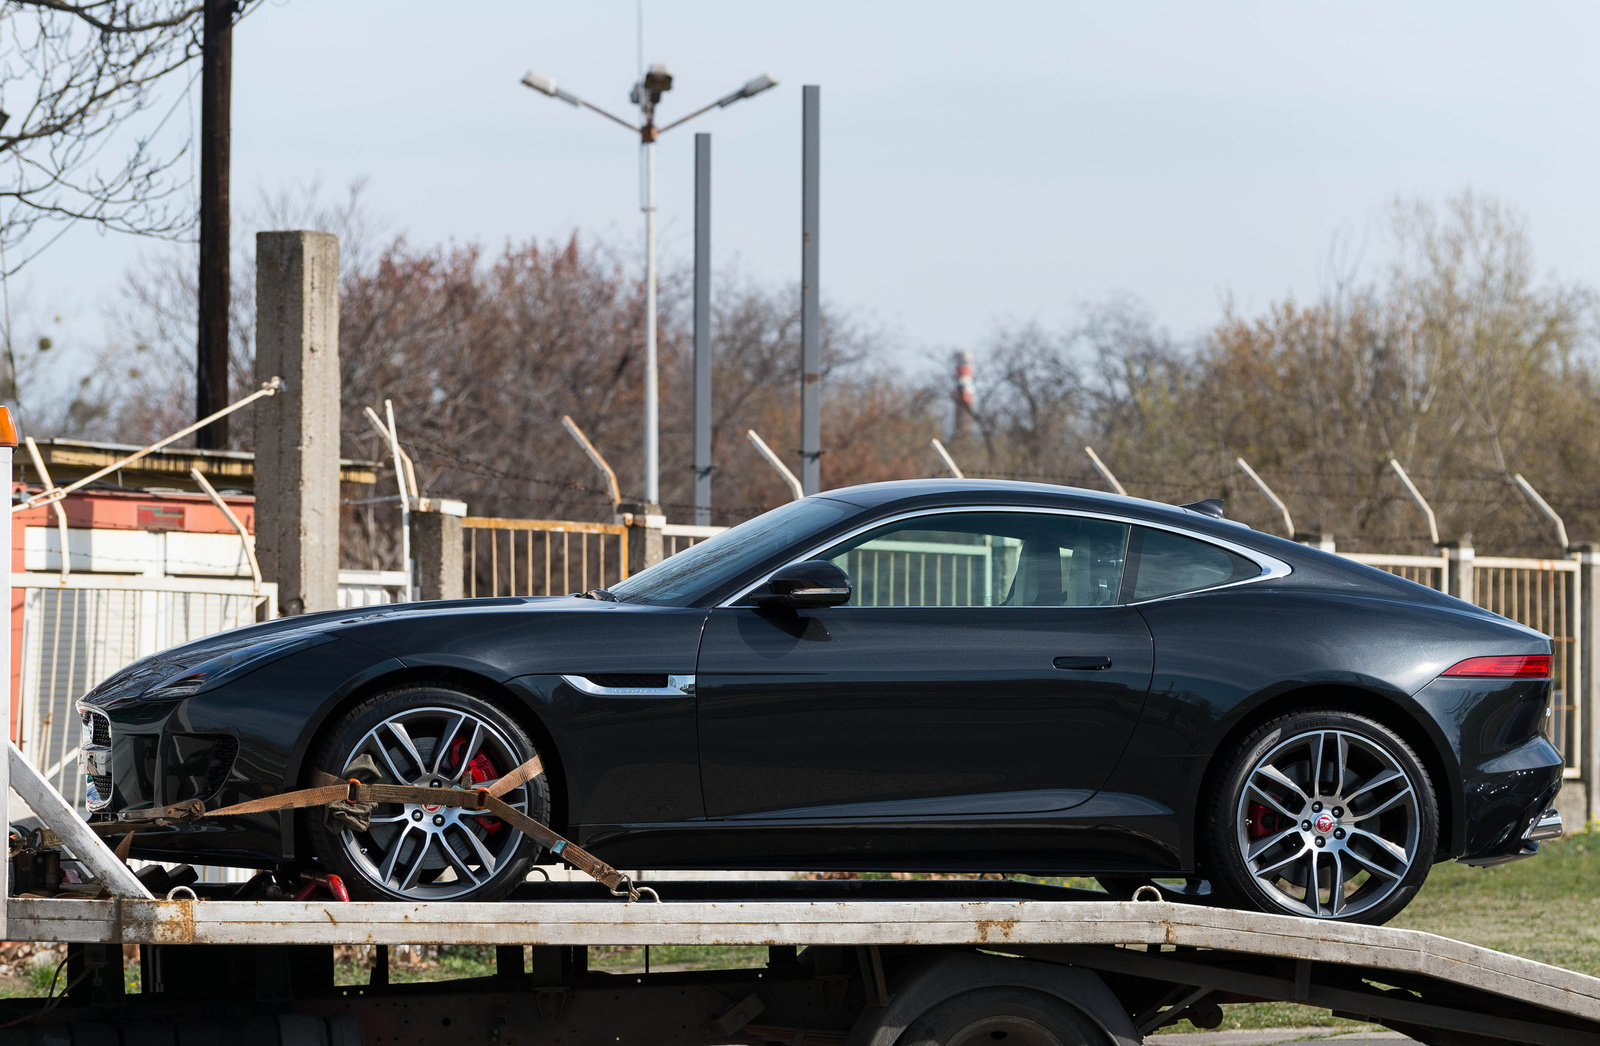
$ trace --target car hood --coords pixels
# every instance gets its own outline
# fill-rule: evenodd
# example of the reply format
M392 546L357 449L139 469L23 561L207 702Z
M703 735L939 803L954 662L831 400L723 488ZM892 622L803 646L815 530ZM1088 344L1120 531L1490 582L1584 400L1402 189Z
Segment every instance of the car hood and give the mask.
M285 617L217 633L146 656L113 673L83 696L91 704L113 693L144 691L216 657L247 647L278 639L288 641L307 635L337 635L353 626L376 619L439 614L468 607L519 605L535 601L523 599L487 599L483 600L378 605ZM566 602L562 599L537 602Z

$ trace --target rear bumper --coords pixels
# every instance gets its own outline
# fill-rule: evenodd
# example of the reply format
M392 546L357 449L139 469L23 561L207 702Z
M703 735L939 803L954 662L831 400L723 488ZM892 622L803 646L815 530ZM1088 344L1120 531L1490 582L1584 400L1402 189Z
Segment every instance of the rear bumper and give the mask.
M1534 855L1542 841L1562 835L1561 818L1551 807L1561 786L1564 763L1560 755L1542 735L1477 767L1465 780L1466 845L1458 858L1462 863L1479 866L1498 864Z
M1533 856L1538 853L1540 843L1547 840L1560 838L1565 830L1561 818L1555 809L1551 807L1535 818L1521 838L1521 845L1513 852L1460 859L1460 863L1481 867L1503 864Z

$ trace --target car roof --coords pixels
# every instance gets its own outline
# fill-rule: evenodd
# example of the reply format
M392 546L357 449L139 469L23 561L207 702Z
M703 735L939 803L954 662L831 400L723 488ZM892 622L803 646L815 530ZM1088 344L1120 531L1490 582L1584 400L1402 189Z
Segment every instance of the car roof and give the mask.
M1095 490L1064 485L1012 480L934 478L889 481L863 484L823 491L817 496L842 501L866 509L878 509L904 502L908 506L958 503L1063 506L1135 515L1192 526L1217 523L1216 517L1179 506ZM1230 528L1247 528L1245 524L1224 520L1223 525Z
M1276 535L1253 530L1248 525L1179 506L1079 487L1012 480L936 478L870 483L824 491L813 496L841 501L874 513L927 508L993 505L1033 506L1106 513L1126 518L1166 523L1194 534L1234 543L1287 562L1293 567L1293 579L1281 579L1290 584L1362 589L1415 602L1440 604L1493 617L1487 612L1386 572Z

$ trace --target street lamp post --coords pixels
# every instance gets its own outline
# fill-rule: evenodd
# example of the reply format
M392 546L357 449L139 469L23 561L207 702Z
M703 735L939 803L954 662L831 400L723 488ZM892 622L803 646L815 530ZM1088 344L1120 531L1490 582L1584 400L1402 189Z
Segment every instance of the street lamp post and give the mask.
M665 64L653 64L633 88L629 99L639 106L641 121L638 126L558 87L554 79L530 70L522 79L523 85L576 107L588 109L638 134L641 142L641 208L645 217L646 251L646 308L644 420L644 500L647 505L659 505L659 385L657 331L657 287L654 145L659 135L715 108L723 108L776 86L778 82L766 73L747 82L742 87L660 128L655 123L655 111L664 93L672 88L673 75Z

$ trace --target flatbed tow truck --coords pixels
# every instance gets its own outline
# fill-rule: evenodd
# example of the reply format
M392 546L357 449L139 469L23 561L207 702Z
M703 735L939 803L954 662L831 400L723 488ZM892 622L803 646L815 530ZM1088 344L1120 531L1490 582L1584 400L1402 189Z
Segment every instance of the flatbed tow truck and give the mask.
M847 1044L1136 1044L1157 1028L1184 1018L1214 1027L1222 1001L1290 1000L1397 1029L1422 1042L1454 1046L1513 1043L1600 1046L1600 979L1422 932L1241 912L1161 900L1106 901L1105 894L1014 880L652 882L661 900L618 901L595 883L527 883L507 901L490 904L229 900L201 885L198 898L10 899L8 938L69 943L68 988L59 1000L9 1001L13 1024L0 1029L0 1044L251 1044L462 1043L477 1046L568 1044ZM384 946L367 985L335 987L333 949L336 944L496 946L497 972L489 977L417 984L390 983ZM765 945L769 960L762 968L616 974L588 969L587 949L598 945ZM123 995L124 944L142 945L142 992Z

